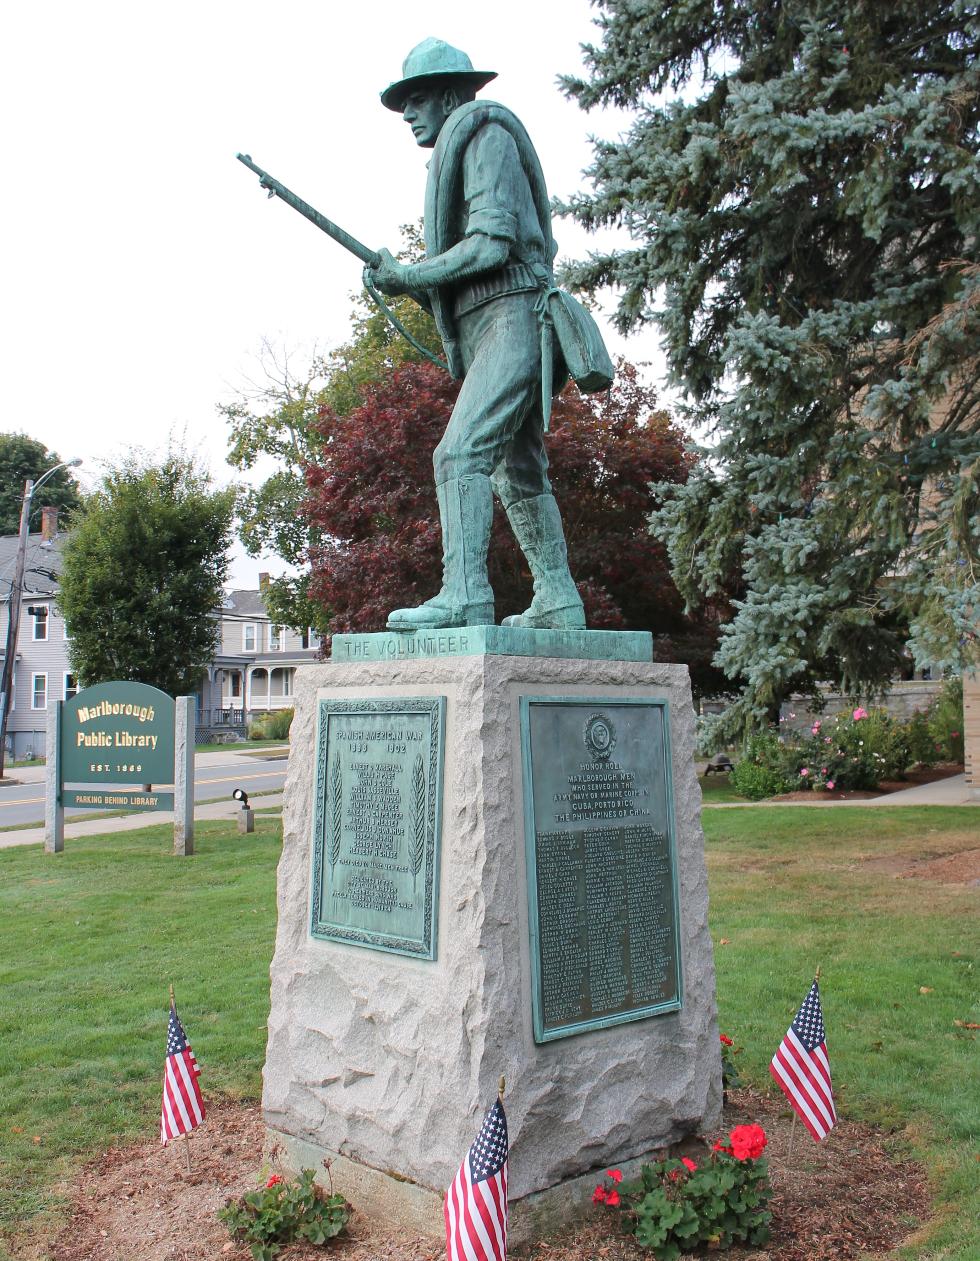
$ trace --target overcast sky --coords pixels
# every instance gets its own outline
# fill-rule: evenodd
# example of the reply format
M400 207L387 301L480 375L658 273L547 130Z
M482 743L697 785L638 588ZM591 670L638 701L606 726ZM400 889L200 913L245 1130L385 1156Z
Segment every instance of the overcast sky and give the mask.
M0 431L25 431L66 457L81 456L83 486L96 483L100 461L119 457L130 445L159 450L176 431L224 483L234 475L225 463L228 432L216 410L252 377L263 337L301 357L313 344L325 349L343 340L361 265L281 202L266 200L255 177L234 159L239 150L371 246L398 248L398 226L421 216L428 151L418 150L400 116L380 107L378 92L399 76L404 53L427 35L443 38L467 51L478 69L497 69L500 77L481 94L511 106L525 122L539 152L552 194L566 195L583 186L591 131L613 136L624 127L622 118L583 113L557 91L556 75L581 71L580 44L596 37L588 0L495 0L491 5L433 0L412 6L398 0L320 1L175 0L164 6L105 0L57 2L8 8L0 96L6 122L1 219L5 251L0 339ZM637 360L659 360L655 332L624 342L610 335L610 346ZM556 223L560 255L581 256L595 243L571 223ZM282 570L275 560L251 561L237 547L232 584L253 586L258 569Z

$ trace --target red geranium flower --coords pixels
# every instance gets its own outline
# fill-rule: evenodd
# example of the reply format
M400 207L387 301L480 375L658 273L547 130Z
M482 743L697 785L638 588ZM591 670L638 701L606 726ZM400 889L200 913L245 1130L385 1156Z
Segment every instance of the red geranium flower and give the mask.
M681 1162L688 1171L688 1172L692 1173L696 1171L698 1167L694 1161L686 1157L682 1157Z
M597 1185L593 1193L592 1198L593 1203L602 1203L606 1202L609 1192L601 1185Z
M273 1174L266 1183L266 1188L270 1188L283 1182L283 1178L277 1174Z
M735 1127L729 1134L732 1153L737 1160L755 1159L759 1158L767 1144L767 1137L762 1127L757 1125L745 1125Z
M715 1142L712 1147L712 1151L717 1152L722 1152L731 1155L733 1154L731 1148L723 1144L720 1140Z
M623 1172L619 1169L608 1169L605 1174L617 1184L621 1182L623 1178Z
M614 1189L607 1194L605 1202L608 1207L617 1207L620 1203L620 1194Z

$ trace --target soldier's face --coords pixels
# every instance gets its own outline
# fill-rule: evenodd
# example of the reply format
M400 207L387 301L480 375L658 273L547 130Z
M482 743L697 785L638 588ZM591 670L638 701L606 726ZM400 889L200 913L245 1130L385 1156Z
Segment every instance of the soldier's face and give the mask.
M421 147L431 148L435 146L440 132L451 110L446 108L446 90L440 86L434 86L426 89L420 88L412 92L406 99L403 109L403 118L410 125L417 144Z

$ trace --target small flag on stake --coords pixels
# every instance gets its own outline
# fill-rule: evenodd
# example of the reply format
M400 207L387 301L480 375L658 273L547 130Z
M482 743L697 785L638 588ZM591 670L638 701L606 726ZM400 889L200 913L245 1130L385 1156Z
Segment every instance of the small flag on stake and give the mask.
M205 1119L205 1109L198 1079L200 1071L178 1016L174 1002L171 996L166 1053L161 1120L161 1142L165 1145L173 1138L190 1133Z
M448 1261L506 1261L508 1133L502 1098L498 1097L488 1111L479 1132L446 1195L444 1206Z
M770 1073L785 1094L795 1112L816 1141L823 1140L837 1121L833 1097L831 1075L826 1045L826 1035L819 996L818 979L815 979L805 999L770 1064Z

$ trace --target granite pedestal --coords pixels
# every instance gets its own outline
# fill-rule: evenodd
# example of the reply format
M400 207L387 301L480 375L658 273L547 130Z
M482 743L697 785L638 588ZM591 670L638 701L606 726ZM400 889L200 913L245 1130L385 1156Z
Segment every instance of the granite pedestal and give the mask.
M442 1234L442 1197L504 1076L510 1141L511 1233L515 1242L558 1228L587 1204L598 1173L613 1164L623 1166L716 1124L721 1114L721 1077L699 793L694 768L694 719L686 668L650 663L649 636L593 640L578 631L574 646L546 633L491 628L493 636L454 631L455 645L419 644L392 655L389 635L336 637L333 662L299 670L284 811L284 846L278 874L278 919L263 1103L269 1141L297 1169L333 1156L332 1180L361 1210L439 1238ZM628 743L616 704L627 700L667 717L677 920L676 999L645 1018L615 1017L604 1027L542 1041L541 942L532 943L537 903L529 907L527 850L527 708L534 698L547 705L566 699L616 719L588 727L574 758L605 757L617 723L622 756ZM325 753L324 721L370 700L401 712L408 700L424 718L423 734L439 728L442 743L418 736L419 805L405 826L426 818L440 833L404 880L422 881L431 865L430 937L419 910L419 939L386 948L386 938L345 939L320 903L337 855L331 848L332 769L343 779L339 754ZM612 660L611 651L648 660Z

